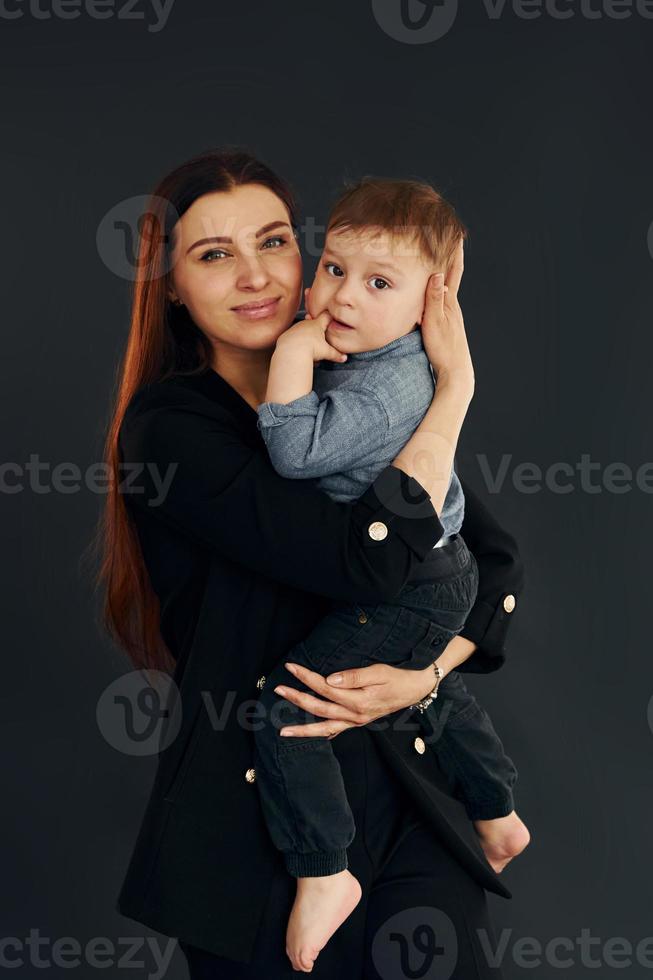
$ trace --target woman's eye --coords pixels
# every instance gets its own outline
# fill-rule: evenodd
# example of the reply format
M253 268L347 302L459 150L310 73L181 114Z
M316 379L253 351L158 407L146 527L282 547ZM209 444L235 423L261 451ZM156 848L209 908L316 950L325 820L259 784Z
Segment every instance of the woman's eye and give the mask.
M328 273L336 277L341 277L345 274L342 269L334 263L327 262L324 266Z
M227 257L228 253L221 249L214 249L205 253L201 257L201 261L208 263L212 263L214 261L214 257L218 258L222 258Z
M274 236L265 240L261 248L277 248L282 246L287 243L287 239L283 236Z
M390 288L390 284L384 279L380 277L373 277L369 281L373 288L377 290L382 290L388 288Z

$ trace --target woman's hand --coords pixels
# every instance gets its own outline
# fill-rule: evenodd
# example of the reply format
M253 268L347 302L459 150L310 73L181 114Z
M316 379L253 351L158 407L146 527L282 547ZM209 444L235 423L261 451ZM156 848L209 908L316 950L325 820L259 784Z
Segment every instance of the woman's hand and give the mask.
M458 299L458 293L464 269L464 244L461 238L446 279L442 273L432 275L428 281L421 327L424 346L439 383L451 379L468 386L471 398L474 388L474 371L466 335L463 315Z
M290 672L319 695L315 696L288 686L277 686L274 690L287 700L325 721L285 727L281 731L282 735L301 737L323 736L330 738L349 728L364 726L384 716L411 706L431 692L435 685L435 674L431 665L422 671L377 664L362 668L345 670L329 676L330 684L323 675L296 664L285 663ZM340 683L335 683L340 676Z

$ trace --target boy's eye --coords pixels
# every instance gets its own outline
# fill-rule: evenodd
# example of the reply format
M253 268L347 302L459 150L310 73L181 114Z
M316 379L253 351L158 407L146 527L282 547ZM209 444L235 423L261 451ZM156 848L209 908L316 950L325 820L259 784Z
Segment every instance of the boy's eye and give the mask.
M369 281L373 288L377 290L382 290L388 288L390 288L390 284L386 280L381 277L372 277Z
M341 277L345 274L342 269L334 263L330 262L324 263L324 267L330 275L337 277Z

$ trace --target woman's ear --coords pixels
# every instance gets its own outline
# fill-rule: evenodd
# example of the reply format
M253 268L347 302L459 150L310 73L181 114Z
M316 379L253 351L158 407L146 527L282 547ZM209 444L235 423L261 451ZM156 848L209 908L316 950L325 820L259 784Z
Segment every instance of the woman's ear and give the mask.
M166 292L167 298L173 305L178 307L183 305L181 301L176 292L172 286L168 286Z

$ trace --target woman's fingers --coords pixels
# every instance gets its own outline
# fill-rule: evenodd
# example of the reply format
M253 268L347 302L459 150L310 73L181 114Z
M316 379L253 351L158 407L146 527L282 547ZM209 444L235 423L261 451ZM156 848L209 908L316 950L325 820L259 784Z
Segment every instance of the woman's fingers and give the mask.
M452 263L446 278L446 284L449 288L446 300L449 304L456 304L457 296L464 270L464 240L461 236Z
M347 720L354 723L358 720L356 715L347 708L339 704L328 701L292 687L278 686L273 689L281 696L307 712L316 716L331 719Z
M424 310L422 320L422 330L427 330L440 323L444 315L444 301L447 287L444 284L444 274L440 273L435 273L429 278L426 291Z
M327 683L324 676L298 664L293 664L293 674L300 680L318 694L340 706L336 711L339 717L348 711L354 716L358 715L362 707L361 700L362 691L349 691ZM373 665L353 672L348 670L341 673L346 674L354 673L366 678L368 671L375 671L384 665ZM373 683L366 679L364 683ZM296 693L300 693L295 689L291 689Z
M330 697L329 689L323 676L317 672L311 670L301 665L290 662L286 662L284 665L289 671L289 673L296 677L313 690L319 694L323 694L327 697Z
M332 721L318 722L300 726L295 726L281 729L280 734L285 737L321 737L332 738L336 735L345 730L356 726L352 723L337 721Z
M334 686L340 689L352 689L361 688L375 684L380 684L387 681L387 673L384 669L386 665L380 664L374 664L366 667L360 668L347 669L327 676L327 691Z

